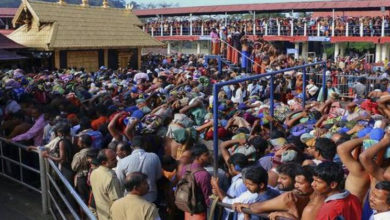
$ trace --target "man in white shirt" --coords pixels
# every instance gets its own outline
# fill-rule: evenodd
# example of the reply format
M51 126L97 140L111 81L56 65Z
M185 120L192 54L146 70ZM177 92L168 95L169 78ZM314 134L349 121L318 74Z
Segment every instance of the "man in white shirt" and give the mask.
M370 193L370 200L369 198L370 205L373 210L375 210L374 213L370 218L370 220L386 220L390 219L390 182L388 181L382 181L377 183Z
M268 174L266 170L260 166L255 167L250 167L244 170L244 183L248 190L239 196L235 198L230 198L226 196L222 199L222 202L233 205L238 203L243 204L249 204L261 201L265 201L273 198L278 196L279 192L269 187L268 186ZM243 213L239 213L237 217L238 220L243 220L245 217Z
M225 155L230 153L228 153L226 148L222 149L222 154L225 160L225 161L228 166L229 172L232 176L231 184L226 193L220 188L218 178L212 177L211 184L216 195L222 200L226 197L233 199L239 197L243 193L247 191L242 175L241 171L248 165L248 161L247 157L243 154L239 153L233 154L232 156L228 155L228 159ZM229 209L226 209L226 211L224 214L223 219L229 219L229 212L233 212Z

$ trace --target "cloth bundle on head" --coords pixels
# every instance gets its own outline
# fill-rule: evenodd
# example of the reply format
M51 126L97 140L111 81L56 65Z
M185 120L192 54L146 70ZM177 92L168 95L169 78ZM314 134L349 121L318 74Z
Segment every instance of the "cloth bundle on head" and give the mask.
M284 137L280 137L278 138L272 139L271 138L270 143L274 148L276 150L278 150L279 149L287 143L287 141Z
M284 152L283 153L281 157L281 162L284 163L290 162L295 160L298 155L297 151L293 150L288 150Z
M5 84L5 88L8 89L15 89L20 87L21 86L20 83L13 79L10 79L6 80Z
M219 139L227 137L228 133L228 131L223 127L218 127L217 134L218 132L218 137ZM208 140L212 140L213 138L213 129L209 129L205 134L205 138L203 139Z
M173 131L173 138L177 143L184 144L191 139L193 140L191 141L196 141L197 139L197 132L194 128L190 127L191 128L185 128L187 129L181 128L177 129Z
M173 118L172 123L174 123L179 124L186 128L193 126L194 121L185 115L186 114L177 113L174 116L174 120Z

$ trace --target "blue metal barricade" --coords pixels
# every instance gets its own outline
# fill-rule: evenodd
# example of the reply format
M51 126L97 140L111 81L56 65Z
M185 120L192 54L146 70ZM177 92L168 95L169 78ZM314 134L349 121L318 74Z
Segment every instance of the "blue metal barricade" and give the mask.
M273 117L274 109L274 75L279 74L289 71L303 69L303 75L306 80L306 74L305 68L310 67L316 66L320 65L323 66L323 76L322 85L323 93L325 92L326 72L326 62L324 61L322 62L318 62L290 68L288 68L277 71L243 78L224 82L220 82L213 85L213 132L214 168L214 175L217 175L218 161L218 94L219 90L224 86L235 84L247 81L257 80L264 77L270 77L270 113ZM302 85L304 86L307 84L305 83ZM306 104L304 100L303 105ZM305 91L305 88L302 89ZM305 92L302 93L305 94Z

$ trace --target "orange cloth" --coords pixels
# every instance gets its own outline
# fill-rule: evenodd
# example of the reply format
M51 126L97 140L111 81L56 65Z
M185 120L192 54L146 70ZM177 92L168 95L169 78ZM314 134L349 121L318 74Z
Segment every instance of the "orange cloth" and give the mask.
M98 130L100 126L108 122L108 118L105 116L100 116L100 117L96 119L91 122L91 128L94 130Z
M255 63L253 65L253 72L257 74L260 74L261 72L261 59L258 57L255 58Z
M219 49L220 51L219 47L219 43L217 42L213 43L212 44L212 54L214 55L218 55L219 53Z
M185 220L206 220L206 213L204 212L205 213L193 214L191 216L191 213L185 212Z
M232 48L231 47L227 47L227 60L232 61Z
M233 63L237 65L239 64L239 54L237 50L233 50L232 63Z

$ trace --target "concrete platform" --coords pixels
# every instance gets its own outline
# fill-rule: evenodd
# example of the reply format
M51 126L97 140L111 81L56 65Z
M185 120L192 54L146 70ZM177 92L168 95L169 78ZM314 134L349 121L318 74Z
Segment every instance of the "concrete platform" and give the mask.
M41 199L40 194L27 188L4 177L0 175L0 219L9 220L49 220L54 219L49 215L42 215Z

